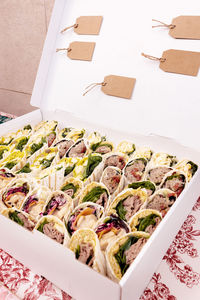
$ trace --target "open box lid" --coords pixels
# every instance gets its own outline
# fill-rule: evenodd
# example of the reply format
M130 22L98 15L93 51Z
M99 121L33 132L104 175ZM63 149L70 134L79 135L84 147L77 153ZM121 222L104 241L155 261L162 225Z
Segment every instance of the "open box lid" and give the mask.
M166 4L164 10L162 2L156 0L152 3L144 0L138 1L136 6L135 1L129 0L124 1L108 0L95 1L91 0L56 0L34 88L31 100L31 104L45 110L61 110L71 112L85 119L111 128L144 133L144 134L153 133L174 138L184 144L200 150L200 139L196 138L196 132L200 125L200 92L199 83L200 71L197 77L167 73L160 70L158 62L148 60L141 56L141 51L159 57L163 51L169 49L178 49L196 51L200 50L200 40L176 40L168 35L168 28L152 29L152 18L156 18L169 24L173 18L179 15L195 15L199 5L197 0L190 0L190 9L188 13L188 0L178 0L171 6ZM118 75L136 78L136 85L131 99L127 100L105 95L98 86L85 96L82 96L85 87L94 82L102 82L104 77L110 74ZM59 33L65 26L74 24L77 17L84 15L103 15L103 21L99 36L87 35L78 35L71 29L63 34ZM56 48L68 47L71 41L88 41L97 42L92 62L70 60L63 51L56 54Z

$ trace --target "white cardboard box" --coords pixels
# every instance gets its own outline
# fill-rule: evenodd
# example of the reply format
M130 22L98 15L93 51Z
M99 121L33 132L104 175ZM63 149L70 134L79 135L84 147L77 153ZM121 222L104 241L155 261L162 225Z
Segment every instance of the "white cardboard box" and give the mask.
M163 50L173 48L198 51L200 45L199 41L178 41L169 37L166 30L152 31L151 26L151 18L156 17L163 21L170 22L172 17L182 14L187 14L188 2L184 0L173 3L173 8L168 3L164 10L161 2L157 0L150 3L144 0L139 1L97 0L56 0L54 9L32 97L31 103L41 109L1 125L1 134L14 130L28 123L36 123L43 119L57 119L62 126L84 127L93 130L97 130L108 135L111 140L117 141L127 139L133 140L136 144L149 146L156 151L165 151L180 157L187 157L200 165L200 139L196 139L195 130L200 126L199 115L200 108L199 93L199 78L165 73L159 69L157 63L145 60L140 56L140 52L147 52L153 55L161 55ZM31 233L0 215L0 246L35 272L44 276L78 300L100 300L104 299L123 300L129 300L138 299L173 239L199 195L200 169L194 177L170 210L154 234L123 277L119 284L115 283L75 260L73 253L36 231ZM135 89L131 100L125 100L107 96L100 92L98 88L86 96L82 96L83 89L90 83L102 81L103 77L109 74L123 75L137 78ZM78 36L72 31L67 32L63 35L58 34L61 29L68 25L74 24L76 17L83 15L103 15L104 19L99 36ZM54 52L57 47L66 47L70 42L75 40L88 41L96 41L96 47L92 62L71 61L65 54ZM190 14L195 14L197 7L196 1L191 0L190 5ZM185 146L191 146L198 150L193 150ZM153 131L156 135L149 135ZM161 136L170 136L166 138Z

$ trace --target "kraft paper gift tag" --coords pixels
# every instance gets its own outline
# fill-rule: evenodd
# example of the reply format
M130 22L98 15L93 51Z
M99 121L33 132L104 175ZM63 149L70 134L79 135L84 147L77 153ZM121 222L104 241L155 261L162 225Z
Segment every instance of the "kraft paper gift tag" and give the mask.
M56 52L60 51L65 50L67 51L67 55L70 59L74 60L78 60L91 61L92 59L95 46L95 43L93 42L82 42L76 41L71 43L70 43L68 48L60 48L56 49Z
M161 58L159 58L142 53L143 56L152 60L156 60L161 62L159 66L163 71L168 72L187 75L193 76L197 76L200 65L200 52L196 52L180 50L171 49L169 50L164 51Z
M103 19L103 17L101 16L79 16L81 17L77 18L75 24L74 24L63 29L61 32L62 33L71 28L74 28L74 32L80 35L98 35L100 31L101 26Z
M101 90L106 94L112 96L128 99L130 99L132 95L133 90L135 85L136 80L137 79L128 77L112 75L109 75L104 77L104 81L100 83L93 83L87 87L85 92L83 95L87 94L88 92L96 86L99 85L101 85Z
M158 27L167 27L170 29L169 32L170 36L171 36L178 39L200 39L200 16L178 16L172 20L172 23L170 24L169 25L157 20L154 19L152 20L160 23L160 25L152 26L153 28Z

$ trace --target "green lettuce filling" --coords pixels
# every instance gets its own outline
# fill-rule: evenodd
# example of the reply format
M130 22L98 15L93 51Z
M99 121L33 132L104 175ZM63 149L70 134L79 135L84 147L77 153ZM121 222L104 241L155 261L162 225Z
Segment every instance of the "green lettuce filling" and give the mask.
M46 143L46 139L43 137L40 142L40 143L37 144L35 143L32 144L31 147L30 155L32 155L41 148L43 147L44 143Z
M9 218L15 222L22 226L24 226L24 222L18 217L19 212L15 211L13 212L9 212Z
M30 124L26 125L23 129L24 130L31 130L32 128Z
M94 170L99 164L102 160L102 157L101 156L97 156L89 154L91 155L88 156L88 160L86 168L83 176L83 180L87 178L91 175Z
M136 189L140 188L144 188L148 190L151 190L153 194L155 192L155 188L156 189L154 184L150 181L143 181L141 182L135 182L128 185L128 188Z
M1 149L0 152L0 161L3 157L3 155L5 151L8 151L8 149Z
M75 255L76 259L78 259L80 255L80 245L78 245L75 251Z
M32 171L30 167L30 165L28 162L24 167L17 172L17 174L22 173L30 173Z
M194 163L191 161L190 161L187 163L191 165L191 172L192 176L195 174L198 168L198 166Z
M124 199L120 201L117 205L115 209L116 209L118 215L122 220L127 221L125 216L127 212L124 207L123 205L123 201L127 200L125 199Z
M65 170L64 177L68 175L74 170L75 166L75 164L71 166L68 166Z
M122 276L123 276L129 267L130 265L126 263L126 258L125 251L129 249L133 244L137 242L139 238L131 236L127 240L124 244L120 246L118 251L114 256L116 260L120 267Z
M155 214L151 214L143 218L140 218L139 221L138 225L136 227L138 231L145 231L148 226L151 225L155 225L156 223L155 218L159 217L159 216Z
M72 198L74 198L74 194L75 194L79 186L77 185L72 184L74 183L69 183L67 184L61 188L61 191L65 192L67 190L72 189L73 191L73 193Z
M28 142L28 138L27 137L23 137L25 138L22 138L16 146L16 149L22 151L24 147L27 143Z
M7 162L5 166L3 167L10 169L11 169L18 163L15 161L11 161L13 162Z
M54 161L55 156L54 156L50 159L44 159L40 161L41 166L42 164L42 169L45 169L51 166L53 159Z
M39 226L37 229L39 231L42 233L43 233L43 229L44 225L49 223L46 218Z
M90 190L87 194L83 199L82 202L92 202L96 203L99 199L101 195L105 192L106 192L108 196L107 190L99 186L96 186L98 187L94 187L91 191Z

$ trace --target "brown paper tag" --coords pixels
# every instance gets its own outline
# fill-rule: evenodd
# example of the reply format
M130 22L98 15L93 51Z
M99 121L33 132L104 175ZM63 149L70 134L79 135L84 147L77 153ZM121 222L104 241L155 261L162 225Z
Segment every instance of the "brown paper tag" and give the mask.
M105 94L117 97L129 99L131 98L134 86L135 86L136 79L127 77L113 75L109 75L104 78L104 82L102 85L101 89Z
M76 19L76 27L75 25L74 30L77 34L84 35L98 35L100 30L103 18L102 16L82 16Z
M170 30L169 33L172 37L179 39L200 39L200 16L178 16L172 20L172 24L176 26Z
M80 42L76 41L71 43L70 44L67 53L67 55L70 59L77 60L91 61L92 59L93 54L95 46L95 43L93 42Z
M182 74L194 76L197 76L200 65L200 52L196 52L179 50L170 49L163 52L162 59L165 61L161 61L159 66L163 71L168 72Z

